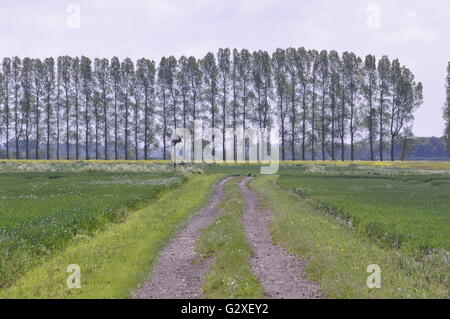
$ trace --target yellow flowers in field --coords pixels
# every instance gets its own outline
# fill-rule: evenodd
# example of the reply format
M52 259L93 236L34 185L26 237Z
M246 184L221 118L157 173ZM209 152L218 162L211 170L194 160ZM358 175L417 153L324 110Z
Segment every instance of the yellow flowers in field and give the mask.
M278 161L282 165L331 165L345 167L352 165L369 166L406 169L433 170L450 170L450 161L378 161L334 161L330 160L322 161ZM0 160L0 163L7 163L11 164L15 163L20 164L89 164L93 165L112 164L171 164L172 160L17 160L11 159L9 160ZM270 164L270 162L264 161L263 162L253 163L246 162L242 163L236 162L212 163L206 163L206 165L211 164L215 165L236 166L246 166Z

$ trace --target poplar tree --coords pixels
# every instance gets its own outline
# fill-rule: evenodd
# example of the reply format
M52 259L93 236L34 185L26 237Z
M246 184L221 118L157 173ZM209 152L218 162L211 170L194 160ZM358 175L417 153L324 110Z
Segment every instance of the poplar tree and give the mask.
M70 99L71 95L71 86L70 67L72 63L72 59L68 56L63 56L61 60L61 68L57 70L61 77L62 92L64 96L64 106L65 112L64 117L66 121L66 159L69 160L70 158L70 135L71 105Z
M218 84L218 69L214 55L210 51L200 62L202 71L204 78L203 78L205 86L204 87L204 98L208 101L209 115L210 125L212 129L216 128L218 120L216 116L218 112L217 106ZM212 134L212 155L215 156L215 134Z
M286 71L287 71L286 51L282 49L277 49L272 56L273 71L274 75L274 80L277 96L277 101L279 121L281 125L281 146L282 160L285 160L285 122L287 113L285 103L285 97L287 89ZM288 89L293 89L296 87L291 87ZM295 71L294 76L295 78Z
M73 91L73 100L75 124L75 146L76 160L80 159L79 158L79 147L80 125L80 110L79 112L80 104L80 93L81 89L80 74L80 58L76 57L72 59L71 70L71 75Z
M315 152L316 130L316 94L319 64L319 53L315 50L310 50L309 52L312 62L311 87L312 86L311 109L311 146L312 160L315 161Z
M10 98L12 82L11 58L4 58L2 63L3 83L2 91L3 95L3 101L4 107L3 114L5 126L5 136L6 140L5 144L6 152L6 158L9 159L10 157L10 151L9 146L10 134L9 136L10 130L11 115L10 112Z
M118 156L119 130L119 120L120 122L119 113L119 101L121 97L122 92L121 91L121 73L120 62L117 57L113 57L111 60L109 71L110 69L110 76L113 95L113 107L114 129L114 148L115 160L118 160Z
M222 109L222 118L221 122L222 130L222 140L223 160L227 159L226 158L226 136L225 131L227 124L227 100L228 90L230 78L231 68L230 51L228 48L224 49L220 48L217 55L218 67L218 81L220 84L221 95L222 99L221 103Z
M202 74L199 64L195 57L191 56L188 59L187 72L189 87L191 94L191 100L192 108L191 106L192 116L192 158L195 153L195 138L194 122L198 119L199 115L198 109L197 107L197 103L201 95L203 81L202 83Z
M450 158L450 62L449 62L447 67L446 88L446 99L443 110L443 116L445 124L444 135L444 139L447 146L448 151L449 155L449 160Z
M291 156L292 160L296 160L295 153L295 149L297 118L297 84L299 80L298 69L299 71L299 64L300 60L299 51L294 48L288 48L286 51L285 73L284 77L286 82L285 84L289 100L290 108L289 112L285 112L290 115L290 128L291 150Z
M90 59L84 56L81 57L80 68L81 92L83 96L84 108L84 117L83 119L85 127L85 158L89 161L89 150L90 130L91 108L91 99L93 87L92 64Z
M365 100L363 106L363 115L364 119L363 122L368 131L368 135L370 154L370 160L374 162L374 147L375 135L377 124L377 120L375 102L375 98L377 94L378 90L377 86L378 82L377 73L376 61L375 56L371 55L367 55L365 59L364 66L364 78L362 87L363 95Z
M306 132L307 128L306 126L308 118L308 106L307 102L310 84L311 64L311 58L306 49L302 47L298 52L298 62L297 69L299 82L301 89L301 96L302 104L301 102L302 114L302 122L301 126L302 142L302 147L301 145L302 153L302 160L304 161L306 157Z
M330 118L331 126L330 132L331 138L331 159L335 161L335 147L336 143L335 140L337 136L336 133L336 128L338 125L338 108L340 84L340 74L341 63L339 55L336 51L332 50L329 54L329 62L330 82L329 86L330 106L331 120Z
M414 76L408 68L400 66L398 59L395 59L392 64L391 70L392 100L390 114L390 122L391 156L391 161L394 161L395 157L394 153L396 140L403 134L408 134L408 125L414 118L414 111L423 103L422 89L423 91L422 84L414 82Z
M46 135L46 160L50 159L50 146L51 138L53 133L52 130L53 130L52 126L53 124L52 117L55 112L54 96L55 86L55 64L54 59L51 57L44 60L44 75L43 79L45 106L45 113Z
M358 115L356 107L356 102L358 98L358 94L359 90L361 75L361 59L353 53L344 53L343 66L345 70L346 76L347 81L346 86L348 89L349 114L349 118L350 126L349 124L350 144L350 157L352 162L354 159L354 148L355 134L359 124L358 121Z
M124 113L124 142L125 160L128 160L128 146L130 131L129 125L130 115L130 107L132 102L131 99L133 91L134 79L134 67L133 63L130 58L125 58L121 65L121 82L122 102Z
M170 132L169 129L169 122L168 118L169 114L167 104L168 106L168 102L169 94L168 95L167 72L168 67L167 64L167 57L162 57L159 64L158 73L158 77L157 81L158 85L158 94L161 101L161 107L158 111L160 116L162 120L162 130L163 152L163 159L166 160L167 146L167 142L166 140Z
M32 128L31 121L33 85L33 61L29 58L24 58L23 63L21 75L21 85L23 90L22 113L22 118L24 122L25 126L25 158L30 160L30 146L29 148L31 130Z
M137 84L137 88L141 93L143 95L144 113L144 159L148 161L149 148L153 134L154 127L151 125L150 120L153 114L154 110L155 84L155 62L144 58L137 60L136 78Z
M35 159L39 159L40 133L41 109L41 103L44 91L44 80L43 82L45 72L44 65L39 58L38 59L33 60L33 69L34 91L35 104L34 109L35 133L36 144L35 151Z
M325 50L320 52L319 59L319 81L321 88L321 106L320 127L320 131L319 135L321 142L322 161L325 161L325 149L326 137L328 129L327 127L328 125L328 109L327 104L328 106L329 84L329 65L328 54Z
M240 59L238 67L238 71L239 87L241 92L242 104L242 116L243 130L245 131L247 127L247 123L249 116L248 111L249 113L249 102L251 101L251 97L253 93L251 89L251 79L252 73L251 68L252 70L251 63L252 65L251 59L251 55L249 51L243 48L240 53Z
M389 58L386 56L384 56L379 60L377 69L378 75L378 86L379 90L378 107L378 111L379 139L379 155L380 161L383 161L384 141L385 130L386 130L384 125L387 124L387 120L388 116L387 111L389 104L389 98L391 94L390 78L391 68L391 64Z
M109 104L110 80L110 74L109 63L108 59L105 58L101 59L94 59L94 79L95 87L97 88L96 93L96 108L96 119L98 120L101 115L103 116L103 121L102 121L104 133L103 132L104 146L104 156L105 160L109 160L109 149L108 151L109 143L109 136L108 131L109 125L109 117L110 111ZM100 121L97 121L96 128L96 140L98 143L99 137L98 137ZM96 149L96 157L98 157L98 146Z

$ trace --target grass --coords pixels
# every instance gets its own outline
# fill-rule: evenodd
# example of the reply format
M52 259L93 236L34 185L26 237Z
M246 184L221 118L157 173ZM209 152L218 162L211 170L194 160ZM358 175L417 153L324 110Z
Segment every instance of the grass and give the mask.
M450 171L450 161L334 161L329 160L325 161L285 161L280 163L283 165L328 165L341 167L356 166L363 166L385 168L407 169L422 170Z
M187 222L190 216L204 205L211 193L213 186L220 176L216 175L200 175L190 177L187 182L170 192L166 192L149 206L129 214L124 223L110 224L102 230L87 238L79 238L45 262L29 271L11 287L0 291L0 298L130 298L132 294L148 275L157 259L161 250L168 242ZM66 283L67 275L66 268L69 264L78 264L81 269L81 289L68 289Z
M204 229L198 243L198 252L207 257L215 259L215 263L206 277L203 291L206 298L262 298L264 295L264 290L259 280L253 273L250 261L253 255L253 251L248 242L242 220L242 216L245 208L245 199L240 191L239 182L240 178L232 178L225 186L225 195L221 205L222 213L211 225Z
M450 217L449 203L450 193L450 175L444 174L426 174L410 173L394 174L383 171L360 168L338 168L322 166L321 169L309 167L286 170L281 174L279 184L283 189L290 190L309 200L315 205L333 215L349 221L370 237L376 240L383 246L405 249L414 255L425 255L431 253L434 249L450 251L449 227Z
M205 202L219 176L259 175L260 166L251 164L222 164L178 165L176 174L168 161L10 161L0 161L0 298L128 298L149 273L160 252L171 238ZM312 279L319 280L327 296L338 298L374 298L387 297L410 298L449 297L448 265L450 246L449 230L450 162L283 162L278 176L258 176L251 185L274 212L272 227L274 239L290 251L311 261L307 270ZM213 224L204 230L198 248L203 255L214 257L216 262L206 280L204 291L207 298L259 298L265 295L261 285L251 271L250 259L253 253L247 241L241 220L245 202L238 185L239 178L234 178L226 185L222 213ZM77 263L81 267L82 289L68 289L66 285L66 266ZM366 286L368 264L379 264L382 270L382 288L369 290ZM200 173L204 175L190 175L187 179L184 173Z
M309 260L307 271L311 279L319 281L326 296L332 298L448 298L449 289L448 266L437 263L433 260L428 262L417 260L405 254L400 250L384 249L352 227L345 227L335 218L326 214L298 196L280 189L277 184L277 176L259 177L251 182L251 187L262 197L264 204L273 211L272 232L274 240L291 252ZM366 285L367 276L366 267L371 264L378 264L381 268L381 289L369 289Z
M0 288L10 285L24 272L62 248L73 239L87 236L111 222L121 222L128 212L139 208L154 200L162 191L174 188L186 180L181 174L167 173L82 172L78 173L66 172L12 172L0 174Z

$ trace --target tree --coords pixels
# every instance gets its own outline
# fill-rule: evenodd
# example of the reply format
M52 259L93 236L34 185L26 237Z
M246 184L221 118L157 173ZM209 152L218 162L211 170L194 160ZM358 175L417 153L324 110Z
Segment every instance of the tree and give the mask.
M149 146L151 141L152 135L152 128L150 124L150 118L153 113L154 98L155 92L155 62L144 58L137 61L136 79L137 83L137 88L143 96L144 110L144 159L148 161L148 156Z
M232 97L233 95L232 102L232 116L233 138L233 160L236 161L237 159L237 139L236 132L238 123L240 118L239 113L240 112L239 107L240 81L239 72L239 68L241 63L241 59L239 51L235 48L233 51L233 56L231 69L231 73Z
M364 123L368 131L368 135L370 151L370 157L371 161L374 161L374 152L375 130L377 126L377 122L376 111L374 100L378 90L377 86L378 82L376 62L375 56L371 55L367 55L365 59L364 66L364 78L362 88L363 94L365 101L364 105L363 110Z
M122 94L121 89L121 73L120 62L117 57L112 57L110 65L110 76L112 84L113 98L113 102L114 132L114 146L115 160L118 160L118 154L119 132L119 100Z
M132 77L130 93L134 98L134 103L131 103L131 107L133 112L133 121L134 129L133 127L134 139L134 146L135 160L139 160L139 142L142 129L139 125L141 121L142 109L142 95L139 89L138 85L138 81L135 72L133 77Z
M204 77L204 82L205 86L204 91L204 95L209 103L209 110L211 127L212 129L216 128L217 124L217 119L216 114L218 113L216 99L217 101L218 89L218 69L214 55L210 51L200 62L201 67ZM212 134L212 155L215 156L215 134Z
M121 81L122 102L123 108L125 112L124 117L124 142L125 160L128 160L128 146L130 130L129 125L130 111L131 99L133 91L134 79L134 67L133 63L130 58L125 58L121 65L121 75L122 83Z
M384 141L385 128L384 126L387 122L387 109L389 102L389 97L391 93L390 86L390 80L391 64L387 56L383 56L379 61L377 69L378 73L379 103L378 110L379 124L379 153L380 161L383 161Z
M222 124L221 122L222 130L222 138L223 160L227 159L226 158L226 136L225 131L226 127L227 107L227 101L228 89L230 78L231 66L230 55L230 51L227 47L226 49L219 49L217 56L218 66L218 76L221 87L222 101Z
M242 112L243 130L245 131L247 127L247 120L249 116L248 114L249 110L249 100L250 102L252 92L250 87L251 77L251 55L249 51L243 48L240 53L240 59L238 67L238 72L239 86L241 91L242 103Z
M3 81L3 85L2 89L3 95L4 110L3 114L5 125L5 136L6 140L5 142L6 154L6 158L9 159L10 157L9 141L10 137L9 135L10 131L10 123L11 119L10 108L10 96L12 81L11 58L4 58L2 63Z
M349 128L350 138L350 149L351 161L355 160L354 159L354 145L355 133L358 127L358 115L356 111L356 107L355 103L358 97L361 73L361 59L353 53L344 53L343 62L344 71L346 74L346 79L347 81L346 86L348 89L349 97L349 118L350 124Z
M21 60L17 57L12 58L12 80L13 88L14 110L14 127L15 149L15 156L18 160L20 155L19 150L19 139L21 134L22 128L20 114L20 108L19 110L21 95L21 90L20 77L22 65Z
M95 159L98 160L99 158L99 153L100 125L100 111L101 95L98 90L94 89L92 93L92 102L94 114L95 122ZM105 151L105 155L107 156L107 154Z
M166 57L162 57L159 64L158 73L158 80L157 78L158 86L158 92L159 96L162 101L162 107L158 110L162 119L162 130L163 152L163 158L165 161L167 152L167 143L166 139L170 133L169 128L168 118L169 114L167 109L168 99L168 82L167 78L168 68L167 59Z
M286 81L285 86L286 93L289 97L290 101L290 112L285 112L290 114L291 148L291 154L292 160L295 160L295 146L296 136L297 114L297 106L296 108L297 100L297 94L298 72L298 68L302 66L298 65L300 57L299 55L299 51L294 48L288 48L286 51L286 55L285 72L284 76Z
M44 72L43 83L45 95L45 112L46 134L46 160L50 159L50 144L52 133L52 127L53 123L52 120L52 116L54 112L54 106L53 99L54 101L55 79L55 66L54 59L51 57L44 60Z
M61 114L61 95L62 79L63 57L61 56L57 58L57 71L56 92L56 146L56 159L59 160L60 156L60 124L61 118L60 120Z
M253 83L254 89L256 93L257 99L257 105L256 103L257 111L257 117L256 122L261 130L262 129L267 128L269 123L269 119L268 115L270 110L270 106L269 99L271 98L272 82L272 73L271 62L270 57L266 51L258 51L253 53L253 63L252 67L253 71Z
M104 156L105 160L108 160L108 145L109 138L108 132L109 113L109 100L108 98L110 90L110 74L109 63L108 59L104 58L105 59L95 59L94 64L94 78L95 86L98 90L96 98L96 106L98 109L96 109L96 137L97 145L99 139L98 135L100 122L98 120L100 116L100 111L99 109L102 109L104 135L103 133L104 143ZM98 144L96 147L96 158L98 158Z
M302 139L302 160L304 161L306 157L306 129L308 109L307 106L307 101L310 81L311 69L311 58L306 49L302 47L298 52L299 57L298 61L297 68L299 83L301 88L302 110L302 123L301 127Z
M450 62L449 62L447 67L446 88L446 101L443 110L443 116L445 124L444 134L444 138L447 146L449 158L450 158Z
M195 153L195 137L194 122L198 119L197 100L198 100L202 90L202 73L198 61L192 56L188 58L187 73L192 102L191 101L192 107L192 157Z
M90 59L84 56L81 57L80 68L81 92L84 98L84 108L85 140L85 158L89 161L89 150L90 128L90 122L91 116L90 112L91 106L91 99L93 87L92 67Z
M71 109L70 101L71 91L71 86L70 67L72 63L72 59L68 56L61 57L61 64L59 69L58 67L58 72L61 77L61 83L63 91L64 97L65 112L66 128L66 160L70 159L70 131Z
M321 86L321 91L322 97L321 102L320 131L319 135L321 142L322 160L325 161L325 147L327 131L328 131L327 124L327 116L328 118L327 109L328 111L327 104L327 98L329 87L329 64L328 55L327 51L324 50L320 52L319 59L319 78L320 76L319 82Z
M24 58L21 76L21 85L23 90L22 113L22 118L25 123L25 145L26 159L30 159L29 148L31 129L32 125L31 124L32 100L33 80L33 61L29 58Z
M329 93L330 97L331 127L331 156L332 160L335 160L335 146L336 130L338 118L338 106L340 83L340 73L341 63L339 55L336 51L330 51L329 56L330 83Z
M79 104L80 98L81 85L80 80L80 59L77 57L72 59L71 68L71 74L73 91L74 103L75 131L75 146L76 160L80 159L79 158L79 146L80 124L80 120L79 122L80 114L79 110L80 102Z
M312 87L311 114L311 146L312 160L315 161L315 148L316 126L316 95L317 81L319 65L319 53L315 50L311 50L307 53L310 55L312 62L311 85Z
M190 85L188 75L188 57L183 56L178 60L179 68L177 75L177 85L179 89L179 92L181 96L182 108L182 118L183 128L187 128L188 126L189 102L189 95Z
M35 159L39 159L39 154L40 132L41 110L41 98L44 92L44 84L43 80L45 73L45 68L43 63L38 58L33 61L33 73L35 96L35 100L36 102L34 112L35 110L35 134L36 142L35 155Z
M274 80L277 96L277 101L279 114L279 121L281 125L281 146L282 160L285 160L285 130L286 108L284 102L285 97L287 89L286 71L287 67L286 55L286 51L282 49L277 49L272 56L272 65L274 76ZM294 90L296 86L292 86L288 89ZM293 77L296 78L294 70ZM290 63L289 66L293 66Z
M183 128L188 129L188 122L190 111L189 112L190 106L190 92L189 69L189 61L187 57L183 56L178 60L179 68L177 75L177 85L179 89L179 92L181 96L182 110L182 118ZM183 145L183 151L186 151L186 138L184 135L182 139Z
M414 77L410 70L405 67L401 67L397 58L392 62L391 70L392 100L390 114L390 128L391 150L391 161L394 161L394 156L395 142L402 132L402 130L407 129L409 124L414 118L414 111L421 105L423 100L422 91L422 85L420 82L416 84L414 81Z

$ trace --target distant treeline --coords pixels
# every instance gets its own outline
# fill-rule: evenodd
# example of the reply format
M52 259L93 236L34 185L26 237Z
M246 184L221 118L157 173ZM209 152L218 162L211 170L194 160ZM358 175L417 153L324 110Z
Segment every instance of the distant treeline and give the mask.
M182 127L191 128L194 120L202 119L206 126L220 129L241 127L270 128L276 122L280 130L282 159L356 159L355 148L365 147L369 160L395 159L402 156L400 149L409 147L412 136L411 129L415 110L422 104L422 84L415 82L413 73L396 59L390 61L387 55L378 60L372 55L361 58L350 52L323 51L290 48L278 49L274 52L221 49L216 54L208 53L201 60L194 57L163 57L158 64L145 58L134 61L129 58L119 60L116 56L111 59L61 56L56 59L3 58L0 80L0 140L3 158L86 159L148 159L156 153L167 159L173 129ZM216 142L225 145L225 133L224 140Z

